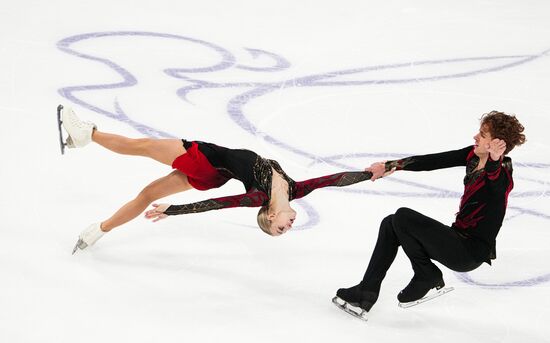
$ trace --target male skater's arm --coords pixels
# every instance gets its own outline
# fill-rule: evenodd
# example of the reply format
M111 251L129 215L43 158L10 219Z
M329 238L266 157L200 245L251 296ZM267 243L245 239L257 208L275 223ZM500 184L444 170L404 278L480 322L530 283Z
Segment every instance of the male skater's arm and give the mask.
M494 139L489 144L488 151L489 155L484 168L486 173L486 179L488 180L488 184L495 190L506 191L511 183L513 184L511 175L512 173L512 167L511 158L504 158L504 152L506 149L506 144L504 140Z
M462 149L449 151L438 153L423 155L412 156L401 159L373 163L370 167L365 169L365 170L373 173L373 181L384 176L390 175L392 173L397 170L416 171L428 171L459 166L465 166L467 161L468 154L472 151L473 147L469 146Z

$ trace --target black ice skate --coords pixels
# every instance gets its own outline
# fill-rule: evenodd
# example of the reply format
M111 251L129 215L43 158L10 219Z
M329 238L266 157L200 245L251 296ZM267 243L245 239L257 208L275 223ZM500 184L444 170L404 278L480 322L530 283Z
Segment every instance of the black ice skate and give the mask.
M66 144L64 138L63 139L62 126L61 112L63 109L63 105L58 105L57 110L57 119L59 135L59 139L60 147L62 155L64 154L64 152Z
M357 318L367 321L368 319L368 313L378 298L378 293L361 289L361 284L345 289L343 288L338 290L336 295L331 301L339 308Z
M411 307L435 298L436 298L455 289L452 287L445 287L445 284L442 278L436 280L430 281L418 280L415 275L405 288L399 293L397 297L399 301L399 307L406 308Z

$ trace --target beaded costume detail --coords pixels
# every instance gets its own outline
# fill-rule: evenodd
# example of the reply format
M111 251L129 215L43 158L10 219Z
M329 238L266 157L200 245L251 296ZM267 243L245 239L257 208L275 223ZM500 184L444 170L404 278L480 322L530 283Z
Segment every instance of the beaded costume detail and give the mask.
M253 169L254 177L258 185L259 190L263 191L267 194L268 198L271 198L271 190L273 174L273 169L288 183L289 187L288 193L289 195L293 193L295 185L295 181L290 178L283 170L277 161L263 158L258 155Z

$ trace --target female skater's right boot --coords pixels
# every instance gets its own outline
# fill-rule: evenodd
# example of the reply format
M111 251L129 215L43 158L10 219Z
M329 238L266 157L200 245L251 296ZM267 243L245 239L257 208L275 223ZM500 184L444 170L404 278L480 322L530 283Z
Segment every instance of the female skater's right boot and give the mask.
M68 137L66 141L66 145L70 148L82 147L90 143L92 139L93 130L97 128L95 124L90 122L84 122L79 119L74 112L71 107L63 107L61 110L61 119L64 127L68 134Z
M101 223L93 223L81 233L72 253L73 255L76 251L78 249L82 250L94 244L106 233L101 230Z

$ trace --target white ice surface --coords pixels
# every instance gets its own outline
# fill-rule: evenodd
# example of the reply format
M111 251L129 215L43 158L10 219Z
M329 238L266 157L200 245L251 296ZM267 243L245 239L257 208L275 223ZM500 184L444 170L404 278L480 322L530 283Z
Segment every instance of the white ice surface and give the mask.
M2 158L0 173L0 342L462 342L550 342L550 231L550 138L548 134L550 121L550 3L546 1L290 1L108 1L5 1L0 7L0 142ZM179 137L209 141L232 147L246 147L279 161L292 177L299 180L347 169L361 169L378 160L459 148L472 144L481 113L496 109L516 114L525 125L528 142L511 153L515 167L515 187L498 241L498 260L464 276L443 268L446 283L456 291L420 306L405 310L397 307L396 295L413 274L401 250L392 266L367 324L338 310L330 301L337 288L357 284L367 266L381 219L403 205L450 224L457 209L463 174L461 168L424 173L399 173L386 180L352 186L353 192L319 190L296 204L298 228L279 238L271 238L254 228L256 209L236 209L176 217L153 224L139 218L105 236L93 247L74 256L69 255L80 231L93 222L105 219L149 182L170 172L170 168L143 158L117 156L95 145L60 156L54 110L59 102L70 106L104 130L134 137L145 137L138 125ZM205 192L188 192L168 198L166 202L183 203L242 192L242 186L233 180L222 188ZM68 92L67 87L114 84L124 81L116 65L137 81L132 86ZM222 86L190 91L186 101L176 92L190 83L185 77ZM85 59L57 48L60 40L88 33L91 38L69 45ZM206 43L225 49L226 69L197 72L188 69L213 67L223 58ZM249 48L276 54L285 69L253 70L278 65L268 54L253 56ZM114 113L117 104L132 121L110 118L98 110ZM261 96L238 97L268 85L279 87ZM240 109L256 132L229 115ZM270 144L270 137L288 146ZM181 69L170 77L166 70ZM299 229L314 218L314 225Z

